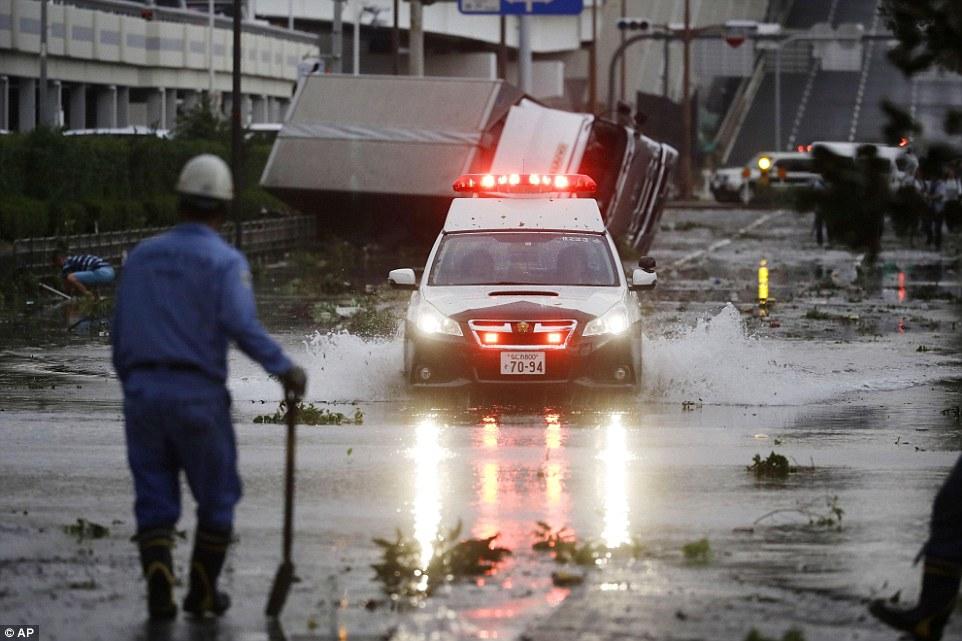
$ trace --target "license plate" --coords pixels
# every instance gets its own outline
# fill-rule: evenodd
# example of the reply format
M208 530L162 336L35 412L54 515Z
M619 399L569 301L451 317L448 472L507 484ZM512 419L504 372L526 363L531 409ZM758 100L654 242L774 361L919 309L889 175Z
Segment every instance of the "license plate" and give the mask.
M533 352L525 351L523 352L501 352L500 357L500 371L502 375L545 375L545 356L544 352Z

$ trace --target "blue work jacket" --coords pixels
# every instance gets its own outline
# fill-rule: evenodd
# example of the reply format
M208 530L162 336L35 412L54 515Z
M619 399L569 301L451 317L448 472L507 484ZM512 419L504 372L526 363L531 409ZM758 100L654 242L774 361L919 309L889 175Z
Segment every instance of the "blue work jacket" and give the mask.
M229 341L234 341L240 349L272 374L279 375L293 366L277 343L269 337L257 318L249 267L243 255L229 245L209 226L197 223L183 223L167 232L141 242L129 255L117 295L115 318L112 329L113 365L127 393L133 387L140 389L163 387L168 395L187 397L206 394L215 388L223 391L227 376L227 354Z

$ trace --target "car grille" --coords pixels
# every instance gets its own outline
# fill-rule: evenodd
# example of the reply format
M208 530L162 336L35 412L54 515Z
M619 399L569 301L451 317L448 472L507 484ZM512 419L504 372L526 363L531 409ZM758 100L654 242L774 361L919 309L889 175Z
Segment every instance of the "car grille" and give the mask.
M469 320L468 325L478 345L485 349L532 349L545 350L566 349L576 330L577 320L564 320L517 321L497 320Z

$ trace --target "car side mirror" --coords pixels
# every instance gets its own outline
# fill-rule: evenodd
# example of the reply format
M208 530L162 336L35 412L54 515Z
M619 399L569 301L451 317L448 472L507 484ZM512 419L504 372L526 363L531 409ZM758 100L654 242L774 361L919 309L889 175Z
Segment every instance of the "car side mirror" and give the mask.
M656 261L653 257L647 256L641 256L638 261L638 267L644 270L649 271L654 271L656 268Z
M634 291L655 289L657 281L657 276L656 272L647 270L641 268L637 268L633 270L629 289Z
M416 289L418 285L416 276L414 270L410 268L393 269L389 272L388 279L390 285L393 289L412 290Z

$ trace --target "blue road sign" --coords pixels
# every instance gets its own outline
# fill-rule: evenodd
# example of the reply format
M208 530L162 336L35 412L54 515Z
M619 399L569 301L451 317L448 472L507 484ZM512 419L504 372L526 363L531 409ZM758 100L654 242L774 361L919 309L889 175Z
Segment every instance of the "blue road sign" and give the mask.
M582 12L584 7L583 0L457 0L460 13L476 15L480 14L513 15L529 14L534 15L578 15Z

